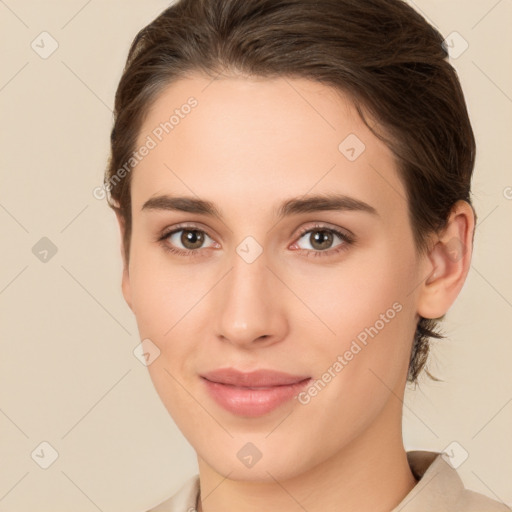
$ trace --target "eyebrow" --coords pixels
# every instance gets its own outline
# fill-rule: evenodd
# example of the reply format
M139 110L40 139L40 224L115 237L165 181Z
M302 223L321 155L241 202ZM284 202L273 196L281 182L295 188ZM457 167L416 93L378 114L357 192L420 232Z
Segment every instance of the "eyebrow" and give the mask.
M322 194L289 199L283 202L278 208L276 213L278 218L304 213L312 213L320 211L359 211L378 216L377 210L372 206L365 202L355 198L340 194ZM206 215L222 220L222 214L212 202L193 197L183 196L177 196L161 195L148 199L143 205L141 210L153 210L176 211Z

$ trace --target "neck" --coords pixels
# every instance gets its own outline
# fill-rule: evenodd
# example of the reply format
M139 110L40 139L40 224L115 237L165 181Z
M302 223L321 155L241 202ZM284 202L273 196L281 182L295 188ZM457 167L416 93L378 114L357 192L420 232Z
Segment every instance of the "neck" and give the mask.
M199 467L201 498L198 505L198 512L253 512L272 509L281 512L289 512L303 510L329 512L346 512L356 510L360 512L389 512L398 505L417 483L409 467L402 440L401 423L401 406L394 396L394 403L385 408L377 420L353 441L326 460L306 472L279 482L234 481L219 474L203 460L199 458Z

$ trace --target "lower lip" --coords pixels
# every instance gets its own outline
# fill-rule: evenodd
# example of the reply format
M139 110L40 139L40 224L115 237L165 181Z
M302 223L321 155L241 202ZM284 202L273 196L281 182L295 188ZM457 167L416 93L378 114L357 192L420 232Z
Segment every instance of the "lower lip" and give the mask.
M275 409L293 398L308 384L311 379L307 379L291 385L274 386L266 388L258 388L254 389L234 386L213 382L203 378L209 393L216 402L225 409L237 415L251 417L255 417L263 415Z

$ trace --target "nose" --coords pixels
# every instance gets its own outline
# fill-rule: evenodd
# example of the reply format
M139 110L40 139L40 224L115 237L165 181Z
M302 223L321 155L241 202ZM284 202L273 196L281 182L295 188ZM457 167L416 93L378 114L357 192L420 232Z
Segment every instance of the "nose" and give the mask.
M214 300L217 305L217 316L216 334L219 339L237 346L248 348L268 346L278 342L286 337L288 323L285 308L284 286L267 266L267 259L264 252L254 261L250 264L236 253L233 256L231 269L224 279L222 285L216 288Z

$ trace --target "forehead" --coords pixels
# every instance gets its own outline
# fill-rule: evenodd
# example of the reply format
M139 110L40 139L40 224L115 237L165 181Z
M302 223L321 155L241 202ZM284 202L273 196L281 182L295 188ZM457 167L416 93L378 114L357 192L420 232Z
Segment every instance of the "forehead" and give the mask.
M349 98L332 87L305 79L289 78L261 79L236 77L213 79L197 74L171 84L161 93L148 112L138 136L137 147L151 146L132 172L132 204L138 210L149 197L163 193L192 194L214 201L229 196L231 205L243 208L252 205L260 210L286 196L328 192L335 189L383 207L386 200L396 201L397 197L406 197L396 170L396 162L391 152L365 125Z

